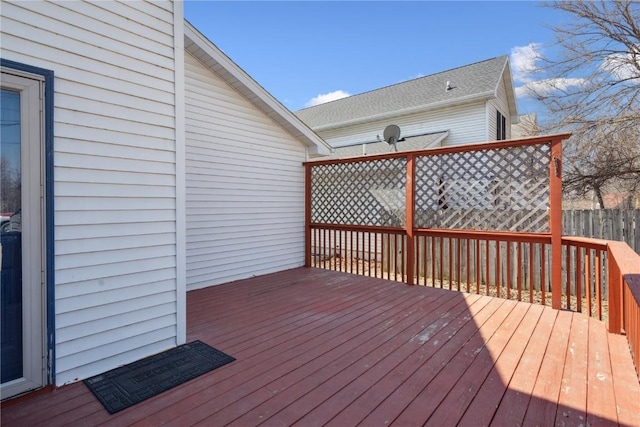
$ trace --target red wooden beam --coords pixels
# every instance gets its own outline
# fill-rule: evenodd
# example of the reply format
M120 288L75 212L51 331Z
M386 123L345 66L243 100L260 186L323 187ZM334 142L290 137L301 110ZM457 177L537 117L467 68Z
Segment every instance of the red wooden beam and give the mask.
M305 165L305 267L311 267L312 256L311 241L311 199L312 195L311 174L311 165Z
M549 169L550 185L550 198L549 215L551 238L551 249L552 253L551 266L552 306L555 309L561 309L562 287L562 182L562 138L558 137L551 140L551 148Z
M407 157L406 184L406 199L405 204L406 208L405 223L405 229L407 237L406 242L406 265L407 283L411 285L415 284L415 277L414 268L415 262L414 229L415 195L415 155L409 154Z

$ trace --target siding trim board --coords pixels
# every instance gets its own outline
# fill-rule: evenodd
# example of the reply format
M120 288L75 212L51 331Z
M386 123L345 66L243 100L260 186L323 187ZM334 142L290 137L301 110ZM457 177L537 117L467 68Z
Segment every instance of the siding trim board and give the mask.
M55 384L55 344L56 340L55 327L55 257L54 244L55 240L54 227L54 177L53 173L54 167L54 122L53 118L54 106L54 71L47 69L33 66L0 57L0 67L9 70L14 70L39 76L44 79L44 175L45 179L44 212L45 229L43 238L45 247L45 255L44 259L45 271L45 316L46 322L45 329L47 362L46 363L46 376L48 384Z
M187 269L186 258L186 230L187 226L186 217L186 86L185 65L184 32L185 27L182 4L173 1L174 60L175 84L175 137L176 213L176 345L180 345L186 342L187 315L186 310L186 300L187 284L186 273Z

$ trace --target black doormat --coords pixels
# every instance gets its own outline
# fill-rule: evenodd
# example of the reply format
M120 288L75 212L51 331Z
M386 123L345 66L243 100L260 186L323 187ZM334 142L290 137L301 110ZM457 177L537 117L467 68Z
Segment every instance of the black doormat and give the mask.
M113 414L197 377L235 360L236 359L200 341L194 341L101 374L84 380L85 384L98 399L109 413Z

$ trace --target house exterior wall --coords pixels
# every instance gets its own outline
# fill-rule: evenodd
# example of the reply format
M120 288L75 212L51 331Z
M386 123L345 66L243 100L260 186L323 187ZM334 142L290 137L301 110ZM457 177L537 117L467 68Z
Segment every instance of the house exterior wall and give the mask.
M506 117L506 139L511 139L511 119L512 113L509 108L507 97L506 83L503 77L497 89L497 97L489 100L487 103L487 132L486 141L493 141L497 139L496 116L496 112L499 111Z
M304 261L304 171L301 163L306 159L305 147L192 55L185 52L186 105L186 148L187 290L195 289L303 265Z
M176 208L176 93L175 34L182 38L182 6L168 1L144 2L8 2L2 1L2 58L51 70L55 73L54 113L55 295L55 348L56 384L60 385L91 376L176 345L180 310L177 306L178 294Z
M449 135L443 142L443 146L456 145L481 142L486 141L486 110L484 100L452 107L448 107L394 118L369 122L361 124L317 132L320 136L332 146L337 147L375 141L378 135L382 136L385 127L394 123L400 127L402 136L408 136L425 133L445 131L449 129Z

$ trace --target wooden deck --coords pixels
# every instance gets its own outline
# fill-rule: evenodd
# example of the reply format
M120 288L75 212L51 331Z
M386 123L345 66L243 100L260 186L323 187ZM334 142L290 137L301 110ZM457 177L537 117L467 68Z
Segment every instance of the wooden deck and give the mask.
M199 339L237 358L237 361L121 412L110 416L81 382L2 408L2 426L166 425L307 426L323 425L342 426L495 425L615 425L640 426L640 387L625 337L607 333L604 323L586 316L535 305L406 284L324 270L302 268L188 293L188 341Z

